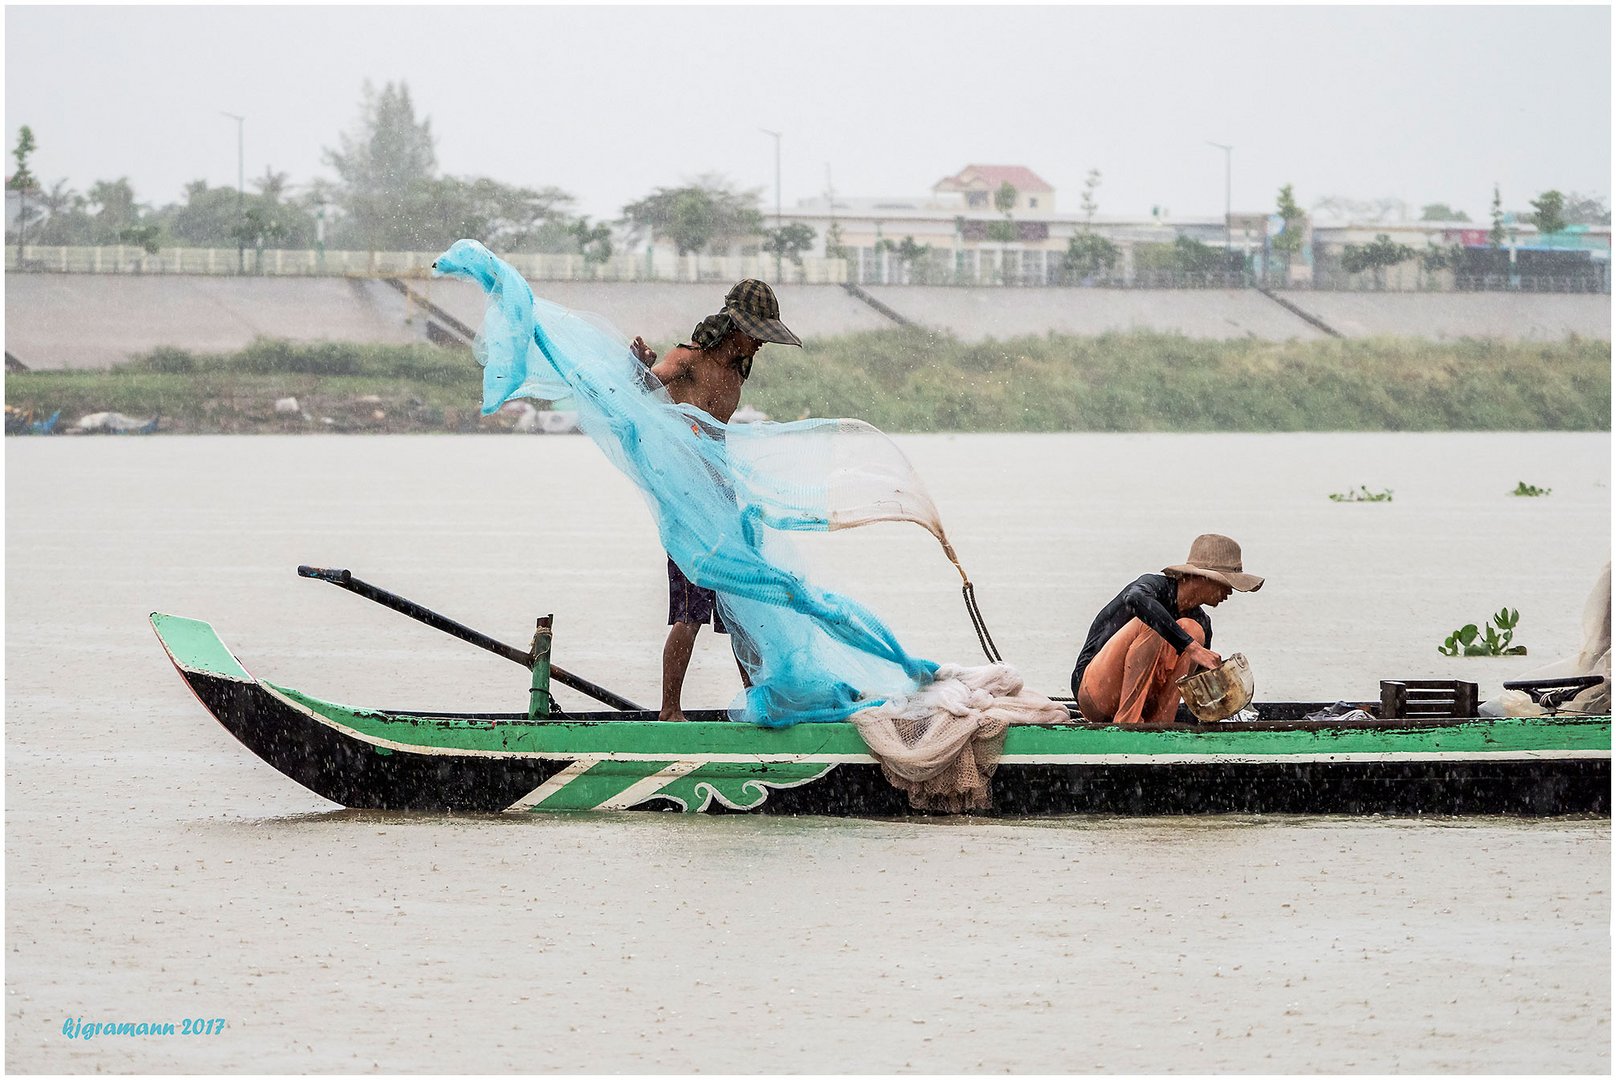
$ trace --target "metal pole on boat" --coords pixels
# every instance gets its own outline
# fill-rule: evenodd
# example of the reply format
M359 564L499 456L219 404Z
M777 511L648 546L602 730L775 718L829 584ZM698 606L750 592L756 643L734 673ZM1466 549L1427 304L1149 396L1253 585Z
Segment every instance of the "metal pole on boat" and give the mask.
M328 569L299 565L298 576L327 581L453 636L517 663L530 670L534 669L536 657L533 652L520 650L395 594L355 578L347 569ZM627 711L650 711L645 707L549 663L548 679L570 687L616 709Z

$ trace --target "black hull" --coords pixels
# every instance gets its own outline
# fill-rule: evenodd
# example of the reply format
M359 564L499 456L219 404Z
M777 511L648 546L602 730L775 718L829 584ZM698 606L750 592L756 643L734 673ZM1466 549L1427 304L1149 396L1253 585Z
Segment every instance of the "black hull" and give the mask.
M993 780L995 814L1010 815L1348 814L1421 815L1500 814L1527 816L1610 813L1611 780L1609 758L1517 760L1079 765L1001 765ZM566 765L564 760L379 751L376 747L289 706L257 684L186 671L185 678L201 701L233 736L283 774L331 802L353 809L442 812L500 812L509 808ZM814 783L773 790L754 814L899 817L917 814L874 764L840 764ZM672 810L677 805L655 798L635 809ZM708 812L727 812L715 801Z
M537 759L402 753L380 754L372 746L289 707L260 686L191 673L183 673L200 700L232 735L278 771L324 798L353 809L465 812L504 810L564 766L565 762Z
M1076 814L1135 815L1267 814L1436 816L1498 814L1533 817L1575 814L1610 814L1610 760L1575 759L1546 761L1399 763L1304 763L1177 765L1001 765L993 777L994 813L1005 816ZM916 813L873 765L842 765L818 784L774 792L759 810L764 813L873 816L902 816Z

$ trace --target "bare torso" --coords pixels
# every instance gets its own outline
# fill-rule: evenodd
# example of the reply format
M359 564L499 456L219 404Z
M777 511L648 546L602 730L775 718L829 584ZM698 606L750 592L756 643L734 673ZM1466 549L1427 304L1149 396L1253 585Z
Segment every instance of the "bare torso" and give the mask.
M692 405L703 410L719 421L727 423L740 403L743 382L738 359L727 359L715 354L716 350L705 351L680 345L672 349L651 369L675 402Z
M754 356L763 343L738 332L732 333L711 348L705 350L685 345L675 346L661 359L638 337L632 346L635 356L651 364L650 371L661 383L675 402L696 406L721 422L728 423L739 404L745 377L742 372L743 362Z

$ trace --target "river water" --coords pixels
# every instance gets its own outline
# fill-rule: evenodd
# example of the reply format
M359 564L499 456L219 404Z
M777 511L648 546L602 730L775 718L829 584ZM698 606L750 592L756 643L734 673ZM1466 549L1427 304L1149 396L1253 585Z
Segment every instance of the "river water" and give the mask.
M298 563L338 566L524 647L537 614L556 613L556 662L641 702L655 703L666 600L662 558L644 505L587 440L570 437L256 437L6 440L6 1066L10 1071L1057 1072L1609 1072L1611 1060L1609 820L1259 818L900 821L636 815L511 818L384 815L339 810L260 763L210 720L174 674L144 619L154 609L209 619L252 672L336 701L455 710L519 710L527 683L516 667L293 571ZM1611 548L1608 434L1462 435L915 435L899 440L929 484L1002 652L1043 692L1061 695L1092 613L1134 575L1180 561L1198 531L1230 533L1267 586L1216 611L1216 648L1249 655L1262 699L1374 698L1380 678L1472 677L1483 691L1579 648L1583 603ZM894 525L806 539L805 556L820 577L875 607L914 653L967 663L979 655L952 569L923 530ZM1506 606L1518 608L1527 658L1447 659L1435 649L1447 632ZM738 686L728 652L709 633L699 641L686 703L725 705ZM68 1039L63 1022L170 1022L225 1019L221 1034ZM1393 501L1339 505L1326 497L1362 484ZM1510 497L1519 480L1553 490L1546 498Z

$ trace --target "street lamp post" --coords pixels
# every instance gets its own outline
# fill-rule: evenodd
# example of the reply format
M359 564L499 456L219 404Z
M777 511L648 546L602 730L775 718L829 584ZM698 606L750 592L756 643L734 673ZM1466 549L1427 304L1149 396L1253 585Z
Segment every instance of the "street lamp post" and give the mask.
M1232 250L1232 203L1231 199L1232 185L1232 154L1233 146L1210 141L1208 144L1224 151L1226 164L1226 211L1225 215L1226 231L1226 250Z
M325 266L325 242L326 202L322 194L317 201L316 226L317 269L323 273Z
M776 261L776 283L780 281L782 276L781 225L781 160L780 153L782 132L760 129L763 133L772 137L775 141L775 192L776 196L775 229Z
M238 212L237 216L238 234L238 274L244 274L245 270L244 256L245 232L242 228L244 217L244 116L222 111L221 114L236 121L238 128Z

